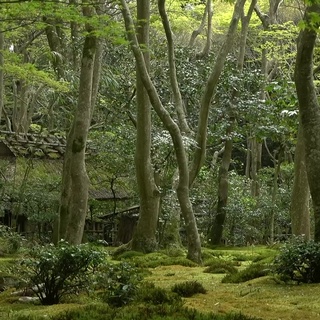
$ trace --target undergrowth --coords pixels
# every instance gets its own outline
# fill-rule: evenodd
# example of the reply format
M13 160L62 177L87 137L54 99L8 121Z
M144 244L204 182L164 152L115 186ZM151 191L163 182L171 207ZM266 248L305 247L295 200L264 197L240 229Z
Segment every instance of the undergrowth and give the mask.
M189 309L179 306L178 307L166 304L160 305L138 305L130 306L120 309L112 309L107 305L99 303L83 306L79 306L79 308L63 312L49 318L51 320L261 320L258 318L244 315L240 313L216 314L210 313L206 314L198 312L194 309ZM23 314L25 315L17 315L13 320L35 320L48 319L49 316L34 316ZM14 318L7 318L10 320Z
M222 283L239 283L248 281L257 278L268 275L270 273L270 269L267 264L252 263L246 268L236 273L231 274L227 274L222 280Z

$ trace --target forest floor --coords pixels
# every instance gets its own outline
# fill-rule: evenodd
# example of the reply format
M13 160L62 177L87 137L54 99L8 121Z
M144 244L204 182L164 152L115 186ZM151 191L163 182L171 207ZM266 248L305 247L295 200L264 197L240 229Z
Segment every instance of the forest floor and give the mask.
M244 314L257 317L268 320L315 320L320 319L320 284L307 284L293 285L279 284L274 281L272 277L266 276L238 284L220 283L224 275L204 273L202 267L185 267L176 265L174 266L160 266L152 270L152 274L146 280L152 281L157 285L166 288L172 287L175 283L190 280L196 280L202 283L207 290L207 294L198 294L190 298L185 298L185 306L196 309L203 312L225 313L232 312L240 312Z
M202 283L206 290L207 294L198 294L190 298L184 298L184 306L206 313L212 312L217 314L238 313L266 320L320 320L320 284L284 284L274 280L274 276L266 276L237 284L220 282L225 274L204 273L205 267L194 266L188 267L176 264L170 265L160 265L147 269L150 271L143 281L153 282L157 286L167 289L178 283L193 280ZM49 319L53 319L53 315L74 308L78 308L80 302L64 303L54 306L41 306L37 304L26 304L18 301L18 298L4 292L0 294L0 319L15 319L16 312L26 313L33 316L18 319L44 319L43 315L50 314ZM247 257L268 253L266 249L237 248L233 251L229 250L225 251L221 250L221 254L225 253L225 257L240 256ZM153 263L158 260L163 262L163 256L156 253L141 257L137 257ZM239 262L239 269L244 268L253 262L249 259ZM207 249L206 256L217 251ZM90 303L90 296L80 303ZM0 262L5 262L3 258Z

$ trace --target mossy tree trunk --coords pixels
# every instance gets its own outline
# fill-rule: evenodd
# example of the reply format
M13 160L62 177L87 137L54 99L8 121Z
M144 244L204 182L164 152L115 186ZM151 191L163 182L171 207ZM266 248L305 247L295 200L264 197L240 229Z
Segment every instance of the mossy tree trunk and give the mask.
M136 128L137 128L135 159L136 175L140 199L140 207L139 218L135 232L131 244L133 250L145 252L153 252L157 247L157 243L156 234L158 218L160 198L160 193L156 185L154 177L154 170L151 161L151 105L146 91L142 82L139 68L137 65L136 70L136 92L137 114ZM147 69L149 69L149 54L147 49L149 41L150 0L137 0L137 35L139 43L144 49L144 59Z
M176 157L178 165L179 175L179 182L177 188L177 195L186 226L188 242L188 253L187 257L191 260L200 263L201 261L201 245L192 206L189 195L189 173L187 153L184 146L183 137L181 130L168 111L163 106L154 84L150 78L141 47L140 47L135 33L135 29L131 13L125 0L121 0L122 10L123 15L128 38L130 42L132 51L135 57L137 68L139 69L141 80L148 94L151 103L153 107L163 124L170 134L173 142Z
M59 238L64 237L69 243L76 244L81 244L87 211L89 180L86 170L85 159L85 154L87 138L91 118L93 79L93 73L97 41L96 37L93 33L94 29L88 23L85 28L88 33L85 38L82 54L79 89L78 102L73 121L72 128L69 133L63 171L62 202L60 208L60 233ZM95 13L92 7L83 6L83 16L90 17Z
M210 244L217 245L222 244L223 231L226 215L226 211L228 199L229 187L229 177L228 173L232 157L232 152L233 146L232 135L234 130L236 119L235 113L236 105L236 98L238 94L237 90L232 90L232 98L230 102L229 115L229 124L226 131L226 140L224 144L224 149L222 159L219 170L218 181L218 194L217 211L212 224L209 229L209 233L208 240ZM237 16L241 17L241 27L240 48L237 61L237 68L240 74L242 72L243 68L245 54L246 42L249 24L252 15L256 0L252 0L251 4L246 15L244 15L244 7L240 5L237 11Z
M301 30L298 39L298 47L296 61L294 78L298 97L299 105L300 117L303 133L305 149L305 154L306 168L314 212L315 230L314 235L315 241L320 241L320 152L320 108L318 100L317 93L314 83L313 70L313 55L319 24L311 20L315 16L319 16L320 12L320 4L311 4L306 10L304 20L307 27Z
M302 127L300 122L299 124L298 133L296 146L295 150L294 165L294 178L290 209L291 223L292 235L303 235L308 241L310 238L310 210L309 206L310 198L310 193L308 181L307 176L305 158L305 149L304 145Z

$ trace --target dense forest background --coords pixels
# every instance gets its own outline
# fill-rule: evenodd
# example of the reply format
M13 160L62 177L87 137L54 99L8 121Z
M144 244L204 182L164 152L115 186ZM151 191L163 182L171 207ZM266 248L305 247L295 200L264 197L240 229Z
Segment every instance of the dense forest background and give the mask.
M55 146L63 148L64 160L42 155L40 145L34 144L29 157L23 156L23 147L10 159L4 156L1 165L1 213L3 217L10 212L16 226L19 216L24 216L42 230L44 222L49 224L50 236L55 241L64 238L73 243L81 242L86 219L91 221L134 205L140 205L140 216L133 239L129 244L132 248L146 252L155 250L158 246L171 247L188 246L188 257L199 262L201 244L221 244L242 245L258 243L271 243L286 239L293 233L312 237L314 222L309 207L310 195L306 174L303 137L299 122L298 100L294 75L296 64L298 31L308 29L302 22L306 6L300 1L279 1L247 2L205 1L191 2L183 0L157 1L70 1L1 1L0 38L0 122L2 141L11 133L20 138L31 137L36 142L39 136L64 137L66 141ZM315 46L313 63L314 89L317 94L319 51ZM111 194L106 201L90 195L90 191Z

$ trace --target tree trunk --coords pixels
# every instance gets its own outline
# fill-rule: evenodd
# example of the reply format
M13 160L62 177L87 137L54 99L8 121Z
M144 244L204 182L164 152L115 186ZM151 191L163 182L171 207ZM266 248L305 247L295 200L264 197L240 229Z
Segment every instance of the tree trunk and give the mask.
M224 151L221 163L219 170L218 185L218 198L217 211L209 235L209 243L215 245L221 244L222 237L223 233L223 228L226 216L226 209L228 197L228 172L231 159L232 147L232 142L231 137L226 141Z
M154 170L152 166L150 150L151 150L151 108L148 96L142 82L139 68L137 65L136 70L136 92L137 114L137 123L136 121L137 134L135 158L136 175L140 199L140 210L138 223L132 241L132 249L137 251L148 252L154 251L157 247L156 231L158 218L160 198L160 194L154 180ZM148 48L149 40L149 32L150 4L149 0L137 0L137 18L138 22L137 29L137 35L139 44L145 48ZM149 66L149 55L146 49L144 55L144 59L147 69Z
M69 243L76 244L81 244L87 211L89 180L86 170L85 161L85 152L88 132L90 124L93 75L95 54L97 42L96 38L93 34L93 28L87 24L86 29L88 34L85 38L82 55L78 102L74 117L72 129L68 141L67 147L70 157L68 160L70 164L69 168L63 174L70 174L70 180L66 179L70 184L67 214L68 214L65 238ZM88 17L93 14L91 7L83 7L83 14Z
M231 105L229 112L230 122L225 133L227 138L225 142L223 155L219 171L218 182L218 199L216 215L214 219L213 224L209 230L209 243L216 245L221 244L223 232L223 228L226 217L226 210L228 198L228 173L230 164L232 157L232 152L233 146L232 135L236 121L234 109L236 109L236 104L235 99L238 95L238 91L234 89L232 92ZM249 23L252 15L256 0L253 0L249 8L246 16L245 17L243 7L239 9L241 12L241 27L240 48L237 61L237 68L240 74L243 69L247 36Z
M121 0L122 8L122 13L124 18L127 35L131 45L131 49L135 57L137 68L139 69L141 80L147 92L152 105L163 124L170 134L173 142L179 170L179 181L177 189L177 195L186 226L188 242L188 253L187 257L192 260L199 263L201 262L201 244L189 195L189 172L187 155L184 146L182 133L176 123L171 117L169 112L164 108L154 85L149 75L145 62L142 51L139 45L134 29L134 24L127 4L125 0Z
M235 4L233 14L226 37L226 39L221 48L217 56L214 66L206 84L201 101L199 117L196 136L197 147L195 150L193 159L190 170L190 177L189 181L191 187L202 166L205 159L206 153L207 130L208 124L208 117L212 99L215 95L220 76L222 72L227 55L232 46L235 33L237 29L238 23L242 13L245 1L246 0L238 0Z
M3 54L4 48L4 34L0 29L0 123L1 121L3 108L4 106L5 87L4 86L4 73L3 69L4 65L4 58Z
M305 158L305 151L303 139L303 135L302 128L301 124L299 124L297 141L295 150L294 167L294 178L290 210L291 221L292 235L303 235L308 241L310 238L310 211L309 207L310 195L309 186L307 176Z
M312 201L314 214L315 226L315 233L314 235L315 241L320 241L320 157L320 111L317 94L313 81L313 54L315 43L317 36L317 31L311 22L312 14L320 14L320 4L314 4L307 7L304 19L307 27L300 31L298 39L298 46L295 69L295 83L298 97L300 116L304 139L306 168Z

